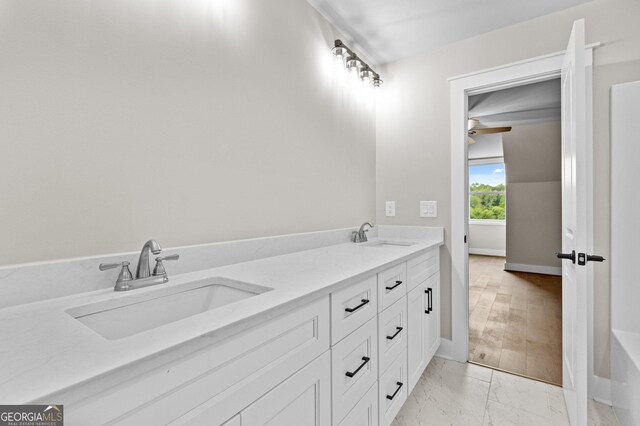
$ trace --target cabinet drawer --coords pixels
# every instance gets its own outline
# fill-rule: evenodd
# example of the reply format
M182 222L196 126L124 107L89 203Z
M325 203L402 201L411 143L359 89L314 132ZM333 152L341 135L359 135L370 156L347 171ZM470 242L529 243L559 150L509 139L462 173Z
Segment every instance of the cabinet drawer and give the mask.
M407 269L408 291L411 290L435 273L439 271L439 248L432 249L426 253L407 261Z
M378 273L377 282L378 280L378 311L381 312L406 294L407 285L406 281L407 269L406 261L401 264L390 268L382 272Z
M407 335L408 331L407 324L407 299L405 295L384 311L379 314L378 318L379 376L383 374L400 353L406 350L407 346Z
M339 424L339 426L378 426L378 382L375 382L366 394Z
M331 326L332 344L335 344L359 327L375 316L377 312L377 284L375 275L331 294Z
M407 366L406 351L403 351L393 362L391 366L379 380L379 422L381 426L389 426L391 424L407 398Z
M185 416L177 423L183 423L200 411L209 410L212 414L208 424L217 425L227 420L295 372L329 349L329 299L325 297L301 308L173 361L143 374L135 375L128 381L65 405L69 424L93 424L97 418L106 423L138 425L145 424L166 424Z
M377 350L377 318L373 318L364 325L352 333L332 348L332 393L333 423L337 425L365 394L376 381L378 369Z

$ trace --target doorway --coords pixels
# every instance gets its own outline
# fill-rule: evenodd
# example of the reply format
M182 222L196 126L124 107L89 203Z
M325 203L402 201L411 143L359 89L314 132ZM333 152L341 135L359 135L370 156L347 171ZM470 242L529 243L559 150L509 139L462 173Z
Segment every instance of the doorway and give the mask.
M560 79L554 79L468 96L468 149L467 153L469 214L469 266L469 361L481 365L557 385L562 385L562 272L560 260L553 254L562 246L561 125L561 104Z
M562 97L563 200L569 208L563 208L562 230L563 242L562 252L563 264L563 393L572 424L586 424L586 400L594 397L596 381L593 359L593 270L586 262L585 254L593 251L593 186L592 129L590 125L592 106L592 78L593 50L598 44L584 45L584 20L577 20L574 24L568 39L567 49L556 53L450 78L451 220L451 295L452 305L451 340L444 340L439 354L461 362L467 362L469 341L468 196L466 189L468 180L467 159L467 108L468 96L561 77Z

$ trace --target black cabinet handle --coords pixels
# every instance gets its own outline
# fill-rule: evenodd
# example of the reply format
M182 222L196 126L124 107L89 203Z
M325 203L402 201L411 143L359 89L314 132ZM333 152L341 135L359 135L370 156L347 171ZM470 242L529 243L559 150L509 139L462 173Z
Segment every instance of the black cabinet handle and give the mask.
M430 314L432 310L432 290L431 288L427 288L425 291L425 294L427 294L427 309L425 310L425 314Z
M397 387L398 386L394 393L391 395L386 395L386 398L390 400L393 400L400 390L402 388L403 384L402 382L396 382Z
M351 372L348 371L344 374L346 374L346 376L351 378L355 376L370 360L370 358L368 357L362 357L362 360L363 362L355 371Z
M396 327L396 331L397 330L392 336L386 336L387 339L392 340L403 330L403 327Z
M428 298L429 297L428 303L428 307L430 314L433 310L433 290L432 288L428 288L429 292Z
M394 289L403 283L403 281L398 280L395 282L396 284L390 287L388 286L385 287L387 291L388 289L389 291Z
M366 299L362 299L360 304L357 306L353 308L345 308L345 311L349 313L351 313L361 308L370 302L370 300Z

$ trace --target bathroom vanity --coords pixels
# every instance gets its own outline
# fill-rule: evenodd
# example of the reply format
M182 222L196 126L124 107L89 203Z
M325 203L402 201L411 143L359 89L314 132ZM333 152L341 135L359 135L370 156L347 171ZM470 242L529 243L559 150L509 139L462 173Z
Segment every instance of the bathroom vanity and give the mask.
M120 293L104 290L0 310L1 334L7 331L6 318L25 330L34 323L26 318L35 312L47 322L16 342L22 345L21 353L34 354L27 360L11 359L1 367L0 373L7 384L40 381L11 395L8 385L2 385L2 397L17 403L64 403L66 425L114 424L133 425L152 424L261 425L266 423L288 425L390 425L440 344L439 247L442 243L442 234L432 239L399 237L374 239L362 244L344 243L179 275L161 286ZM37 343L47 345L37 354Z

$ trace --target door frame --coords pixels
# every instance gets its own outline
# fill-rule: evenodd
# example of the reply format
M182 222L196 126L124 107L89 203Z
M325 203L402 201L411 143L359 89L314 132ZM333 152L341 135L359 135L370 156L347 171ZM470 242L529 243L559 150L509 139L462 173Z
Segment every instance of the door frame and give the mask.
M468 145L459 141L466 141L467 125L468 96L543 81L560 77L565 51L550 54L450 78L450 136L451 158L451 286L452 308L452 338L450 342L443 342L441 355L463 363L468 361L469 319L469 293L468 248L468 217L468 169L467 165ZM589 373L588 382L589 398L593 397L595 379L593 361L593 274L588 274L588 369ZM600 43L596 43L585 46L587 122L592 123L592 108L593 86L592 81L593 51ZM588 231L586 252L593 253L593 173L587 173L587 194L589 208L587 214L587 223ZM586 130L587 170L593 171L593 125L588 125Z

